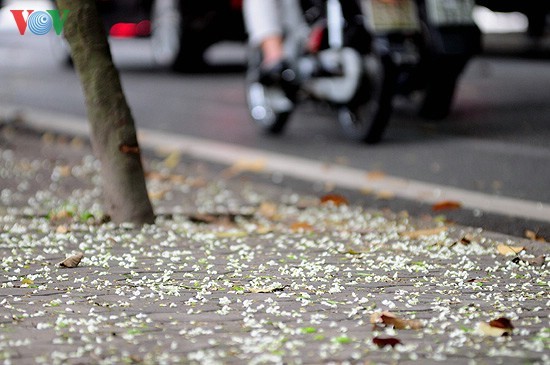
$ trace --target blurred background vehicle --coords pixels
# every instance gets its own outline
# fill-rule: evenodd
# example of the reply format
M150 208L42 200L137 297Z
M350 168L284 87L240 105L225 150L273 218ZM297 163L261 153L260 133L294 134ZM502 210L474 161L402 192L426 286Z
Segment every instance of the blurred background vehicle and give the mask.
M98 0L99 9L111 36L120 37L138 37L151 36L151 42L154 58L159 65L177 71L191 71L199 69L204 65L204 54L207 48L218 42L227 40L244 41L246 37L241 11L242 0L212 0L206 1L184 0Z
M112 37L150 37L153 54L157 64L163 67L178 71L190 71L200 69L204 66L204 54L210 46L223 41L245 42L246 36L241 12L242 0L210 0L206 1L188 0L97 0L98 5L107 29ZM550 1L544 0L475 0L474 19L483 33L502 33L527 34L533 39L541 40L548 28L550 13ZM52 0L0 0L0 6L6 7L0 11L0 31L11 26L16 31L9 9L22 9L34 7L41 3L42 8L51 9L53 5ZM68 58L68 50L56 37L52 37L54 53L61 62L66 62ZM511 42L501 37L498 40L511 43L514 48L522 40Z

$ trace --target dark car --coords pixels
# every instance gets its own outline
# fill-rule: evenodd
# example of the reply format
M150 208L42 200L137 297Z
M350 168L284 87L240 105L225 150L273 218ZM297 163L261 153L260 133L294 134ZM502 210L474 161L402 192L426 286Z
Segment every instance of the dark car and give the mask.
M242 0L105 0L98 0L99 9L106 24L111 30L111 35L118 30L112 27L122 23L136 24L135 30L137 36L144 36L150 32L154 57L159 65L169 67L174 70L181 71L187 71L201 67L204 63L203 55L207 48L220 41L245 41L246 35L242 14Z
M546 28L548 17L550 13L550 1L546 0L476 0L476 4L486 7L492 11L501 12L522 12L528 19L528 34L533 37L539 37L543 36Z
M152 50L156 61L160 66L167 67L177 71L192 71L201 68L204 64L204 53L211 45L223 41L246 41L246 34L242 14L242 0L97 0L98 8L109 34L114 37L151 37ZM65 58L55 55L61 62L68 57L65 50ZM56 46L54 53L59 53L60 46Z

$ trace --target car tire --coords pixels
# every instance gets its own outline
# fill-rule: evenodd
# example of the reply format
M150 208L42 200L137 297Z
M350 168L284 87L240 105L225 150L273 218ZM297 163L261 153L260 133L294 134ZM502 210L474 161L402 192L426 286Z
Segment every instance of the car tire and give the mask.
M152 21L152 36L151 40L152 44L153 56L157 65L179 72L191 72L199 70L203 68L205 64L203 56L207 46L200 42L201 36L191 29L185 16L182 12L181 0L155 0L152 7L151 19Z

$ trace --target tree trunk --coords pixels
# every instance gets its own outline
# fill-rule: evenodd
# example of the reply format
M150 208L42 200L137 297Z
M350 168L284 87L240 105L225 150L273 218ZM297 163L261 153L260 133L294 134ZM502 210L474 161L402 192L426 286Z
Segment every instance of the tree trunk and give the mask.
M98 13L95 0L56 0L59 9L70 11L63 29L64 35L70 46L75 67L80 77L86 101L87 111L91 132L91 140L95 155L101 161L101 173L106 211L115 223L129 222L141 225L154 222L154 214L147 192L139 147L133 118L122 89L118 72L113 63L105 29Z

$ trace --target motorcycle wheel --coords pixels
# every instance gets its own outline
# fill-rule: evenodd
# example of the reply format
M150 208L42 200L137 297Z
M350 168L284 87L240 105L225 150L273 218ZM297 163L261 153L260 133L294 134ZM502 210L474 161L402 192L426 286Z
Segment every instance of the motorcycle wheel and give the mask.
M392 103L395 87L397 75L397 70L395 65L390 58L385 56L381 58L372 55L368 55L365 61L365 70L364 75L355 97L348 103L339 107L338 112L338 120L345 135L351 139L372 144L378 143L382 138L388 124L392 109Z
M294 104L286 95L282 88L275 86L267 86L259 82L259 70L261 62L261 57L260 52L254 51L249 58L249 62L246 79L246 96L247 104L251 118L260 129L266 134L275 135L281 134L286 126L290 115L294 108Z
M431 68L430 75L427 81L424 97L421 103L418 113L420 117L433 120L440 120L446 118L450 113L453 102L458 79L467 62L467 59L459 58L443 58L435 61Z
M152 23L152 28L151 41L154 60L159 66L168 68L177 72L191 72L202 68L205 64L203 56L207 47L200 42L201 35L191 30L181 10L179 0L156 0L153 2L151 15Z

